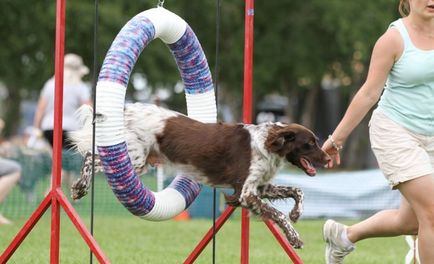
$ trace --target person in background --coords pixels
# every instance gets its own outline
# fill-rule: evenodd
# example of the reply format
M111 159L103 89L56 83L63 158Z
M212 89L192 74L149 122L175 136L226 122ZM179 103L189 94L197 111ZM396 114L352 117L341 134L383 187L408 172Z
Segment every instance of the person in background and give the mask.
M21 168L20 164L12 160L7 159L0 157L0 203L2 203L13 188L17 184L20 179L21 175ZM0 225L11 224L13 223L0 213ZM4 122L0 118L0 132L4 126Z
M322 148L340 164L339 152L347 138L368 112L379 100L378 105L372 114L369 127L371 146L381 169L392 189L397 189L401 195L400 208L381 211L365 220L350 226L346 226L333 220L325 221L323 234L326 245L326 263L343 263L344 257L354 250L356 242L367 238L406 235L418 235L419 251L421 263L426 264L434 263L434 108L434 0L400 0L399 9L403 17L393 22L384 34L377 41L373 50L367 79L352 100L343 118L334 131L324 143ZM328 167L333 166L333 158Z
M82 78L89 73L88 67L84 65L82 58L75 54L71 53L65 55L64 60L63 100L62 142L62 146L63 150L69 150L71 147L68 137L68 132L79 129L78 121L75 115L76 111L84 104L91 104L90 88L83 82ZM55 81L53 76L45 83L40 95L34 119L33 125L36 131L42 131L44 138L53 146L54 113ZM68 184L72 181L69 174L63 171L62 174Z

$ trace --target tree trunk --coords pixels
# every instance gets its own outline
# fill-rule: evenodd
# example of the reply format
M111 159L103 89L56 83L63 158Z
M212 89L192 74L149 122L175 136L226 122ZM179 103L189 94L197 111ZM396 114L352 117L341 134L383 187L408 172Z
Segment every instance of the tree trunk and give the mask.
M5 109L3 118L5 123L5 127L2 132L4 137L8 138L16 134L21 122L21 114L20 108L21 102L20 89L13 85L8 84L8 97L6 101L5 99L4 111Z
M316 122L316 105L317 97L319 93L319 87L311 87L311 88L307 90L307 94L304 101L304 106L302 110L301 120L301 124L311 129L313 129L314 125Z

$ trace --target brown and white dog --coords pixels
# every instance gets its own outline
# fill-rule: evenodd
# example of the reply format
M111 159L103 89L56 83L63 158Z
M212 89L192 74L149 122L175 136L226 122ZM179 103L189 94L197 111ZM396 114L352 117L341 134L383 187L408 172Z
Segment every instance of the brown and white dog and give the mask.
M138 174L143 173L148 165L157 162L170 164L199 182L213 186L234 188L234 194L226 196L227 205L247 207L253 214L273 220L283 230L291 245L299 249L303 244L297 233L286 219L285 215L261 199L265 198L270 200L292 198L296 201L289 217L292 222L296 222L303 211L303 193L301 189L287 186L276 186L270 183L279 169L287 161L303 170L308 175L313 177L316 173L315 166L324 166L331 159L319 146L317 137L309 129L297 124L265 123L257 125L245 124L202 123L176 112L153 105L136 103L126 105L124 113L124 133L128 147L128 152L133 165ZM77 200L86 194L90 184L92 163L91 150L91 124L81 130L72 133L73 143L85 159L81 178L72 186L72 197ZM92 108L81 108L81 117L88 120L92 118ZM96 156L96 170L101 170L100 163Z

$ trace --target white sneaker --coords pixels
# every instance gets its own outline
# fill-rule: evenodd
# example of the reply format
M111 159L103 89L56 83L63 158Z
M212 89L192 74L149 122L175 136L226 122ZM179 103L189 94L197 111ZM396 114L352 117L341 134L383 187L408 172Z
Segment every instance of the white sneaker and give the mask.
M354 245L349 246L345 246L344 242L342 241L341 236L342 232L348 227L344 225L339 223L338 223L333 220L327 220L323 227L323 238L326 243L325 256L326 260L326 264L339 264L343 263L344 257L350 253L355 249Z
M12 224L12 221L11 221L5 217L1 214L0 215L0 225L8 225Z

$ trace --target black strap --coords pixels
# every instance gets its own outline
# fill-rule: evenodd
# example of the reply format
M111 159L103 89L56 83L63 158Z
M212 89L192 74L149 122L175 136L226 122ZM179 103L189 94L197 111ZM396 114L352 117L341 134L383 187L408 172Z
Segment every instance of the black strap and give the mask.
M220 55L219 57L220 39L220 20L221 14L220 16L221 8L221 2L220 0L216 0L216 37L215 60L215 70L214 74L215 88L215 94L217 109L218 111L218 98L219 100L218 94L219 72L219 63ZM212 257L212 263L215 264L216 258L216 212L217 208L216 207L217 203L216 198L217 200L217 194L215 186L213 189L213 222Z
M94 0L95 5L94 8L95 11L94 16L94 31L93 52L94 50L93 59L93 74L92 81L93 89L92 87L93 93L93 121L96 117L96 85L98 76L98 59L97 61L98 55L98 34L99 8L98 10L99 0ZM95 174L95 122L93 122L92 141L92 169L91 192L91 206L90 211L91 215L90 222L90 232L93 237L94 231L94 200L95 196L94 192ZM93 254L91 249L90 252L90 263L93 264Z

